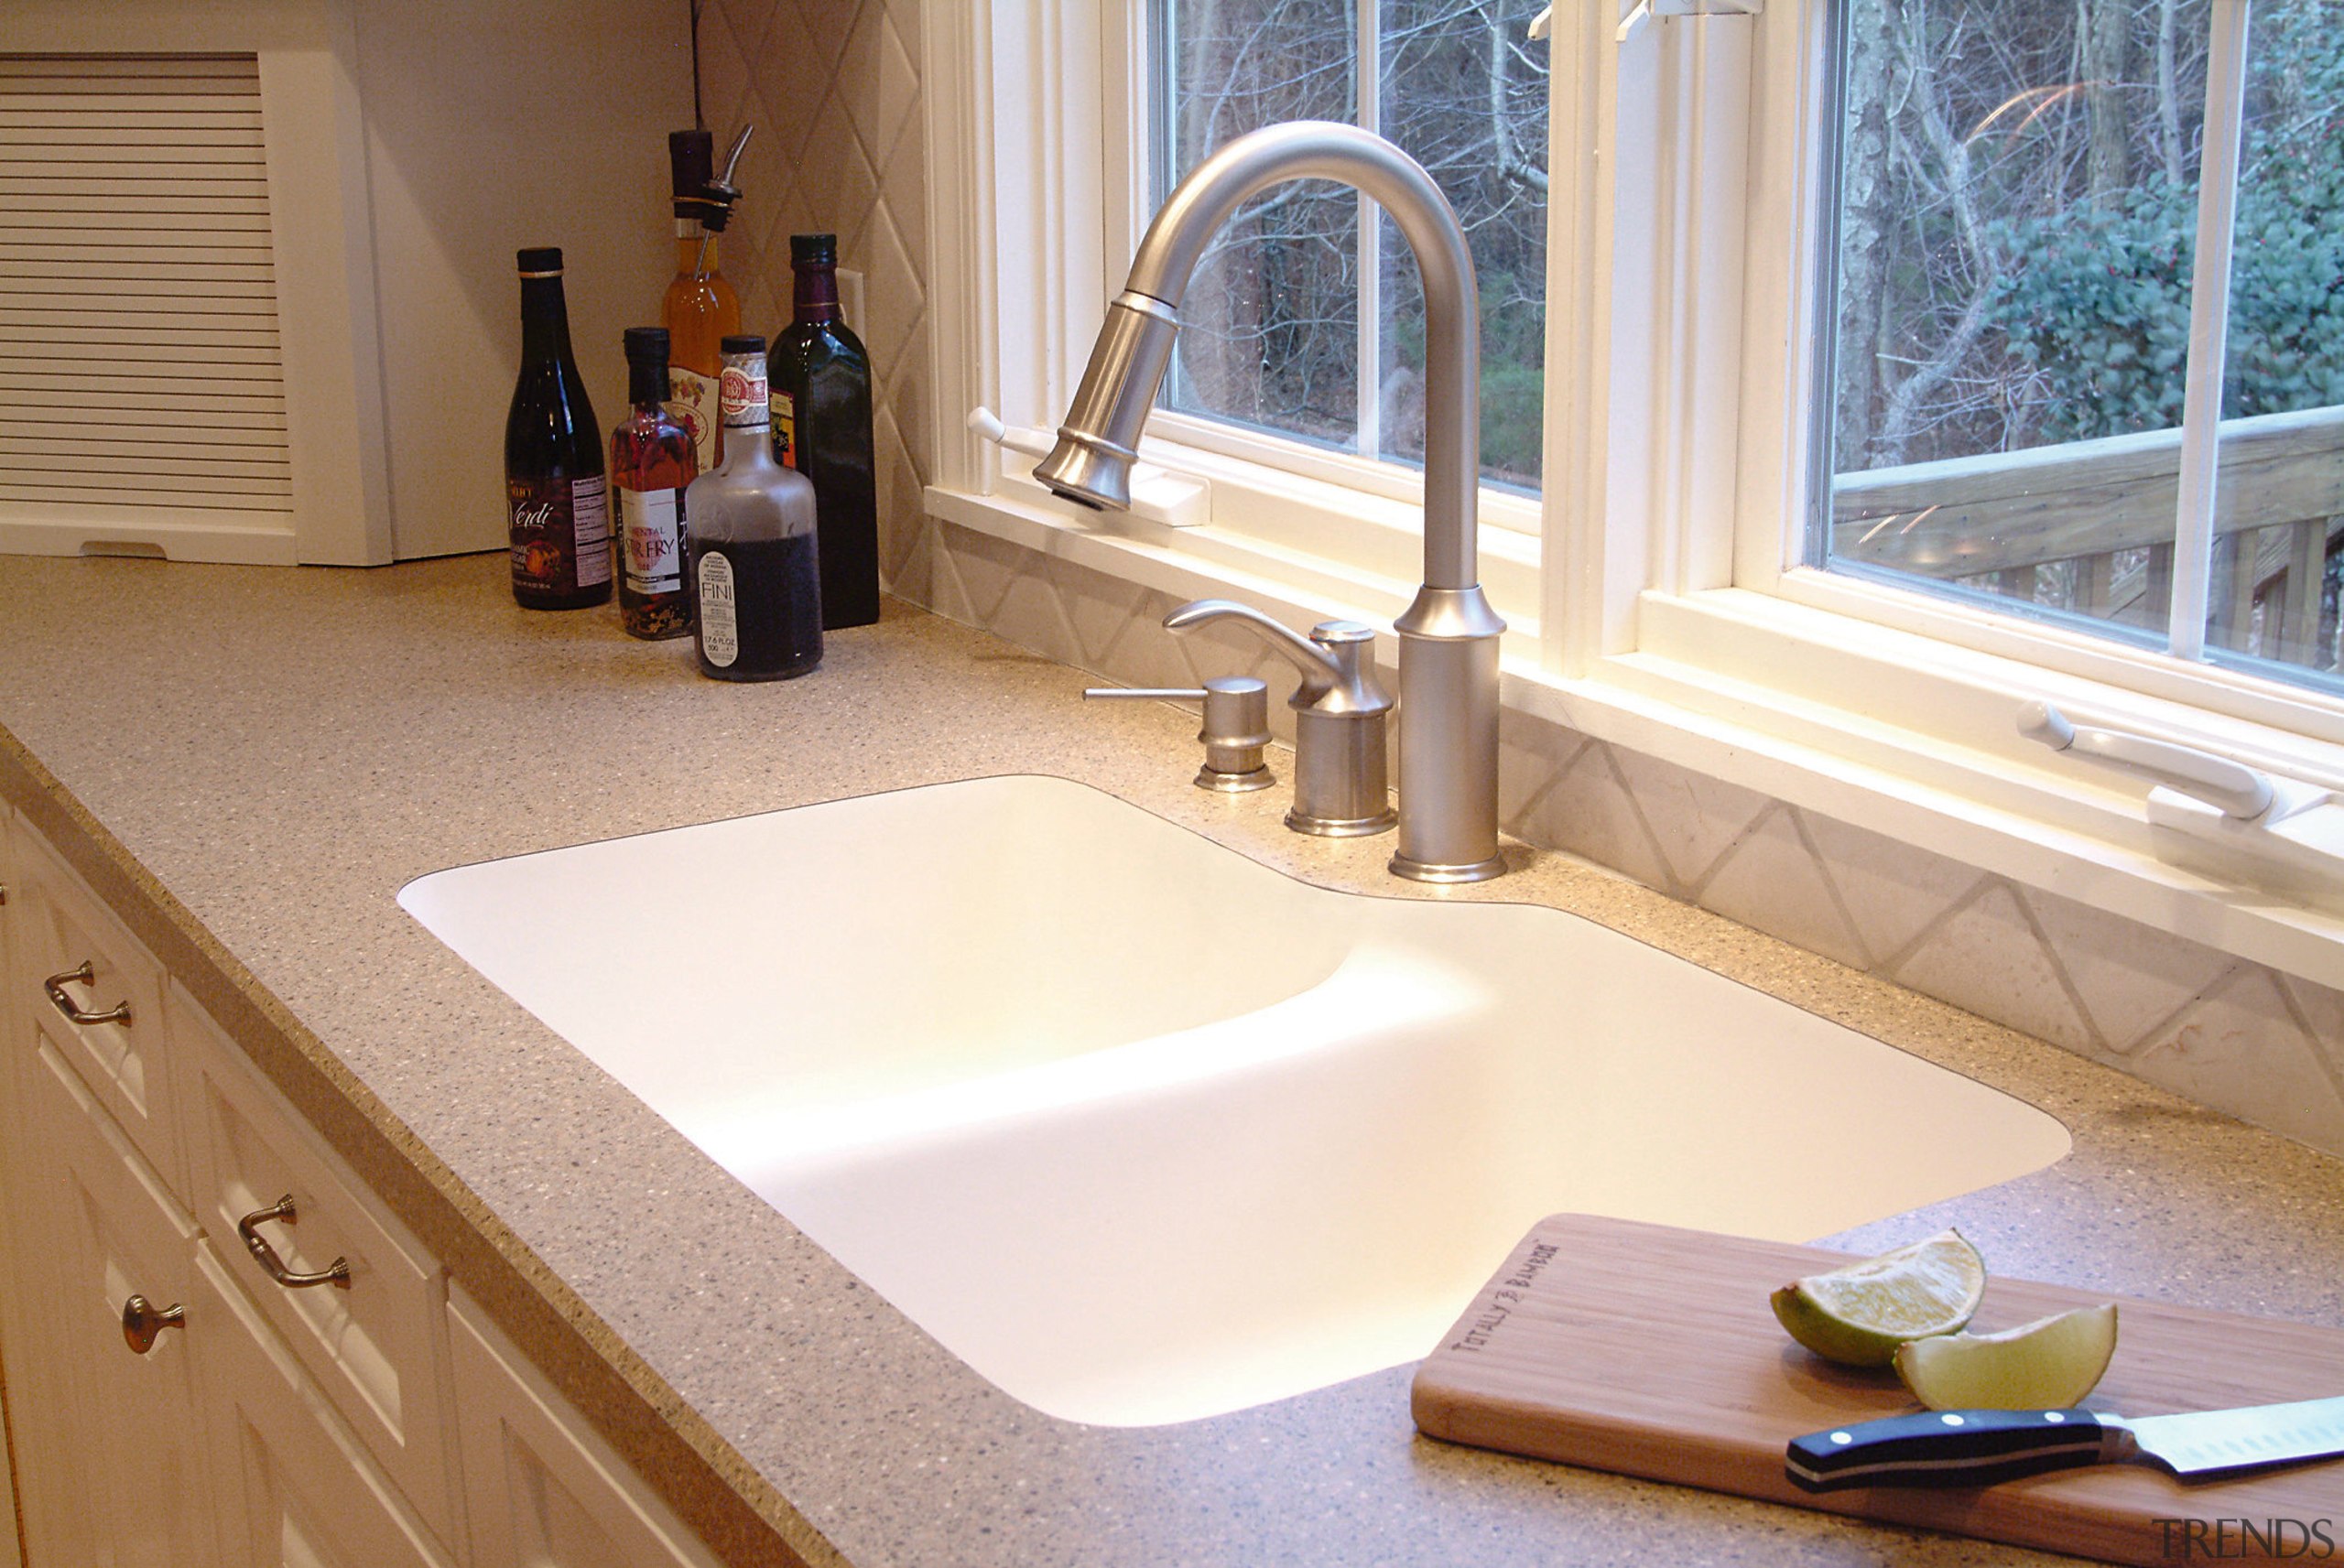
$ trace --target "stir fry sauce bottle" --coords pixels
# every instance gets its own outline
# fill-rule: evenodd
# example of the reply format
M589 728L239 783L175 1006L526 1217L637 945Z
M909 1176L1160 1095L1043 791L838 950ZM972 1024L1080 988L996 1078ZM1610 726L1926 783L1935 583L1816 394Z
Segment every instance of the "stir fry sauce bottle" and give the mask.
M668 394L668 334L663 328L630 328L623 334L630 377L630 415L611 435L610 475L618 502L620 554L617 590L623 629L645 640L688 635L694 623L685 578L686 489L698 472L692 435L663 408Z

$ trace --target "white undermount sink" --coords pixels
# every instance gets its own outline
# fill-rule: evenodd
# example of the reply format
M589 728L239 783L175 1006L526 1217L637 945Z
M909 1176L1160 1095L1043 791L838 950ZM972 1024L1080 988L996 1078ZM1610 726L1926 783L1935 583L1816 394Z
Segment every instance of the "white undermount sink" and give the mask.
M451 948L603 1068L978 1372L1050 1415L1118 1426L1187 1421L1300 1392L1425 1355L1534 1219L1570 1209L1801 1241L2040 1169L2068 1151L2065 1129L2020 1101L1584 920L1546 907L1362 897L1312 888L1084 784L1019 775L922 787L457 868L409 883L399 902Z

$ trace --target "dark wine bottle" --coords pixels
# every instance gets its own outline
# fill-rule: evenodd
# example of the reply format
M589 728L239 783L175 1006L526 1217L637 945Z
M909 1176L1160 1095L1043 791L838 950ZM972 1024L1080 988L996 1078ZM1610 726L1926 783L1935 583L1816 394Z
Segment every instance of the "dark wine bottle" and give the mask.
M809 478L817 499L823 625L831 630L874 623L880 616L870 362L865 347L841 318L836 276L837 245L832 234L800 234L790 237L795 278L793 323L776 339L770 361L775 455Z
M696 595L699 663L703 675L721 680L754 681L786 678L811 672L822 658L822 629L814 491L805 477L776 463L767 437L769 402L765 341L756 335L735 335L722 341L721 411L727 435L720 467L693 480L686 492L689 565Z
M515 600L526 608L560 610L603 604L612 595L612 548L603 450L598 427L571 352L562 282L562 254L558 247L537 247L519 250L523 357L505 435L511 567Z

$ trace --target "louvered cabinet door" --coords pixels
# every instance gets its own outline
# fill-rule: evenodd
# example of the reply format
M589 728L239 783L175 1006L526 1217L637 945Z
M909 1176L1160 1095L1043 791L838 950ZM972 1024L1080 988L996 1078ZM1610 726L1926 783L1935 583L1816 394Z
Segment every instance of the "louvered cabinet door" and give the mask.
M86 548L159 548L170 556L291 563L295 558L294 492L259 64L256 55L170 56L0 54L0 547L71 553Z

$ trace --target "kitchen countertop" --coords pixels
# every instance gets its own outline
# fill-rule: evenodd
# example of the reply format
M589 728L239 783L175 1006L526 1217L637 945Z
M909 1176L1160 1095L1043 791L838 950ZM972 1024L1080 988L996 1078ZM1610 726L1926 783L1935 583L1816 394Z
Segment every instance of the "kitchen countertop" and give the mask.
M1595 1563L2003 1564L2055 1558L1441 1445L1414 1433L1403 1367L1267 1406L1165 1429L1095 1429L1045 1417L986 1384L413 921L394 902L408 879L459 863L912 784L1036 771L1085 781L1311 881L1399 896L1545 902L1583 914L2029 1100L2070 1128L2075 1152L2046 1172L1828 1240L1869 1250L1957 1222L2004 1273L2344 1327L2344 1164L2045 1044L1809 955L1563 856L1513 848L1514 874L1473 890L1418 890L1383 874L1389 840L1307 840L1279 827L1286 790L1222 797L1192 789L1194 719L1161 704L1080 705L1081 674L892 600L880 625L834 635L817 676L765 687L703 681L684 643L629 641L608 611L549 616L515 609L494 555L355 572L0 557L0 791L67 855L369 1183L693 1525L736 1563L787 1561L893 1565ZM613 890L613 940L627 935L624 890Z

